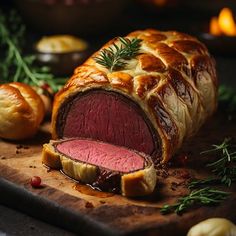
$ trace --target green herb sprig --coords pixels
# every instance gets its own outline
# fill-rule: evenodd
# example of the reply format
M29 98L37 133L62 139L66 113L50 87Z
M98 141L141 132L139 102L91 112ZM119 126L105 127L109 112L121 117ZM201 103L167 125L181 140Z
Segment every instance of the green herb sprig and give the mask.
M188 185L188 188L191 189L198 188L204 186L208 186L213 184L217 184L221 183L220 179L215 177L210 177L212 178L202 179L195 179L191 181Z
M25 27L20 18L15 11L11 11L9 15L5 15L0 11L0 52L1 57L0 70L0 77L1 83L18 82L22 82L34 86L40 87L45 84L48 84L52 89L55 92L60 89L62 85L66 82L66 78L55 78L53 74L50 71L48 67L40 67L35 65L36 57L35 55L23 55L23 48L25 36Z
M177 202L171 205L166 204L161 208L160 212L163 214L167 214L173 212L177 213L175 214L180 214L187 210L189 207L200 204L203 205L213 205L218 204L227 198L230 193L228 192L218 190L213 188L207 187L201 189L192 191L187 195L183 197L179 198Z
M231 139L226 138L221 144L217 145L212 145L214 149L207 150L203 152L200 154L213 153L219 156L218 160L208 164L207 165L216 176L220 178L220 182L228 186L232 186L231 185L236 179L236 149L234 152L233 148L236 146L232 144Z
M236 151L232 151L235 147L236 146L232 144L231 139L227 138L225 139L224 139L222 143L218 145L212 145L213 147L212 149L201 152L201 154L206 154L213 153L217 155L218 159L217 160L206 165L206 166L210 168L212 172L217 176L205 179L196 179L190 182L188 187L191 189L194 188L206 185L218 184L222 184L226 185L230 187L232 183L236 181Z
M125 68L127 64L126 60L128 60L134 57L138 54L141 44L140 44L142 40L136 38L130 39L122 37L118 37L121 43L120 47L115 43L107 49L103 49L100 53L100 55L94 58L97 63L105 67L111 71L111 72L117 70Z
M160 210L162 214L167 214L173 212L180 214L193 205L201 204L202 205L208 205L217 204L226 199L230 193L209 187L209 185L216 184L221 184L227 185L229 188L233 182L236 181L236 168L235 164L236 160L236 153L235 146L230 138L225 138L222 143L212 145L213 148L205 151L201 152L201 154L215 154L219 157L217 160L208 164L207 165L216 176L205 179L197 179L190 182L188 186L191 190L189 194L185 196L178 199L177 202L171 205L164 205Z

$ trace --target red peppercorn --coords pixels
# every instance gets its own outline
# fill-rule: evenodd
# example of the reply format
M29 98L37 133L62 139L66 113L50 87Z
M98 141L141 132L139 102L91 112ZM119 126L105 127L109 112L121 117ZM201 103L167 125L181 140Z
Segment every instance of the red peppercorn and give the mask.
M41 187L41 178L38 176L33 176L30 181L30 183L33 188L37 188Z
M45 83L40 86L43 90L49 90L50 89L50 85L46 83Z

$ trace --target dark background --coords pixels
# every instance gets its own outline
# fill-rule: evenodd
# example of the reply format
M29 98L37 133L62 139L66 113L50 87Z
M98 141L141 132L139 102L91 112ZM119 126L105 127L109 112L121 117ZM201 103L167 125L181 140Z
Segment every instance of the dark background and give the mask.
M176 0L156 1L160 4L151 4L149 0L139 1L133 0L127 1L121 12L112 20L106 19L106 27L98 22L97 27L81 30L88 19L92 20L96 11L91 15L88 14L86 18L80 19L78 15L78 20L73 28L72 32L67 32L67 28L62 26L57 28L55 23L56 17L60 18L60 13L52 14L52 18L43 23L40 28L36 27L35 23L40 22L45 16L39 13L39 8L31 8L29 2L34 0L18 0L14 1L0 1L0 7L4 13L16 7L16 2L25 8L29 7L34 16L30 20L24 17L24 10L21 9L21 13L24 18L27 29L28 50L33 50L33 46L38 39L45 35L59 33L71 33L83 38L88 41L91 46L91 51L95 50L102 45L109 39L116 36L121 36L125 35L133 30L149 28L155 28L161 30L177 30L194 35L202 41L206 43L217 64L217 70L220 84L225 84L236 88L236 37L225 40L225 38L215 38L211 41L207 41L202 36L203 33L208 31L208 23L211 17L218 14L222 7L230 7L236 15L236 1L232 0L225 1L221 0L200 0L196 1L182 0ZM47 224L34 219L21 213L0 205L0 236L5 235L73 235L63 230L56 228ZM56 6L56 0L49 1L45 0L52 11ZM62 0L58 3L63 8L69 8ZM94 0L81 1L92 6ZM115 14L116 9L108 9L111 13ZM74 1L64 1L70 4ZM51 25L51 30L45 29ZM67 18L63 17L66 23Z
M227 37L213 38L213 40L207 40L203 37L203 33L208 31L208 26L210 18L218 15L220 10L224 7L230 7L236 15L236 2L233 0L201 0L195 1L181 0L100 0L105 2L101 7L93 3L99 0L44 0L38 1L28 0L0 1L0 6L5 13L12 8L20 9L20 14L23 16L24 22L27 26L28 40L29 40L28 49L32 49L38 39L45 35L67 33L76 35L87 40L91 47L91 52L97 49L108 40L116 36L123 36L132 31L137 29L154 28L161 30L176 30L192 34L207 45L211 53L216 58L218 75L220 82L236 86L235 78L236 70L236 37ZM94 27L86 27L86 21L95 21L97 12L102 10L111 14L102 14L104 18L100 17ZM69 16L74 14L76 20L74 20L72 29L68 29L66 22L69 21ZM46 8L50 13L49 20L43 13ZM123 2L122 8L116 7L115 2ZM41 5L33 6L32 2L41 2ZM85 17L81 18L81 11L86 11ZM93 11L86 10L91 7L96 9ZM82 7L78 6L78 2L83 2ZM75 8L75 11L70 12L69 8ZM157 4L151 4L152 1ZM111 15L115 16L112 19Z

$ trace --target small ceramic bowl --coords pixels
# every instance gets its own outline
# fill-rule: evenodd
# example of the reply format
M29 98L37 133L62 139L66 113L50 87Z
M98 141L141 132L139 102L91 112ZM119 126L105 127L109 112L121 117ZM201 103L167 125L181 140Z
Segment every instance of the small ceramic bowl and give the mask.
M39 40L35 46L37 60L40 65L50 67L52 72L56 75L61 76L70 76L73 72L76 67L80 65L88 58L91 53L91 50L88 44L83 40L79 38L69 35L56 35L44 37L40 40Z
M90 55L88 51L83 51L81 52L77 51L79 52L61 53L47 53L37 52L37 59L40 65L45 66L47 66L51 68L52 73L59 76L70 76L72 75L75 68L83 63L88 57Z

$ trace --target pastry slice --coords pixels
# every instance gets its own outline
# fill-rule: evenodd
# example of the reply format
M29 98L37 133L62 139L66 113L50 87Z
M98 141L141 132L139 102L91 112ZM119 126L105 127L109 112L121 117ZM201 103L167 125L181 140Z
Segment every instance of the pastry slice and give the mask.
M156 184L156 172L152 161L150 157L142 153L122 147L116 146L108 143L87 139L75 138L74 139L70 139L55 141L51 141L49 144L45 144L43 148L43 163L51 168L60 169L68 176L82 183L87 184L96 189L113 192L120 193L125 196L129 197L146 195L152 193Z

